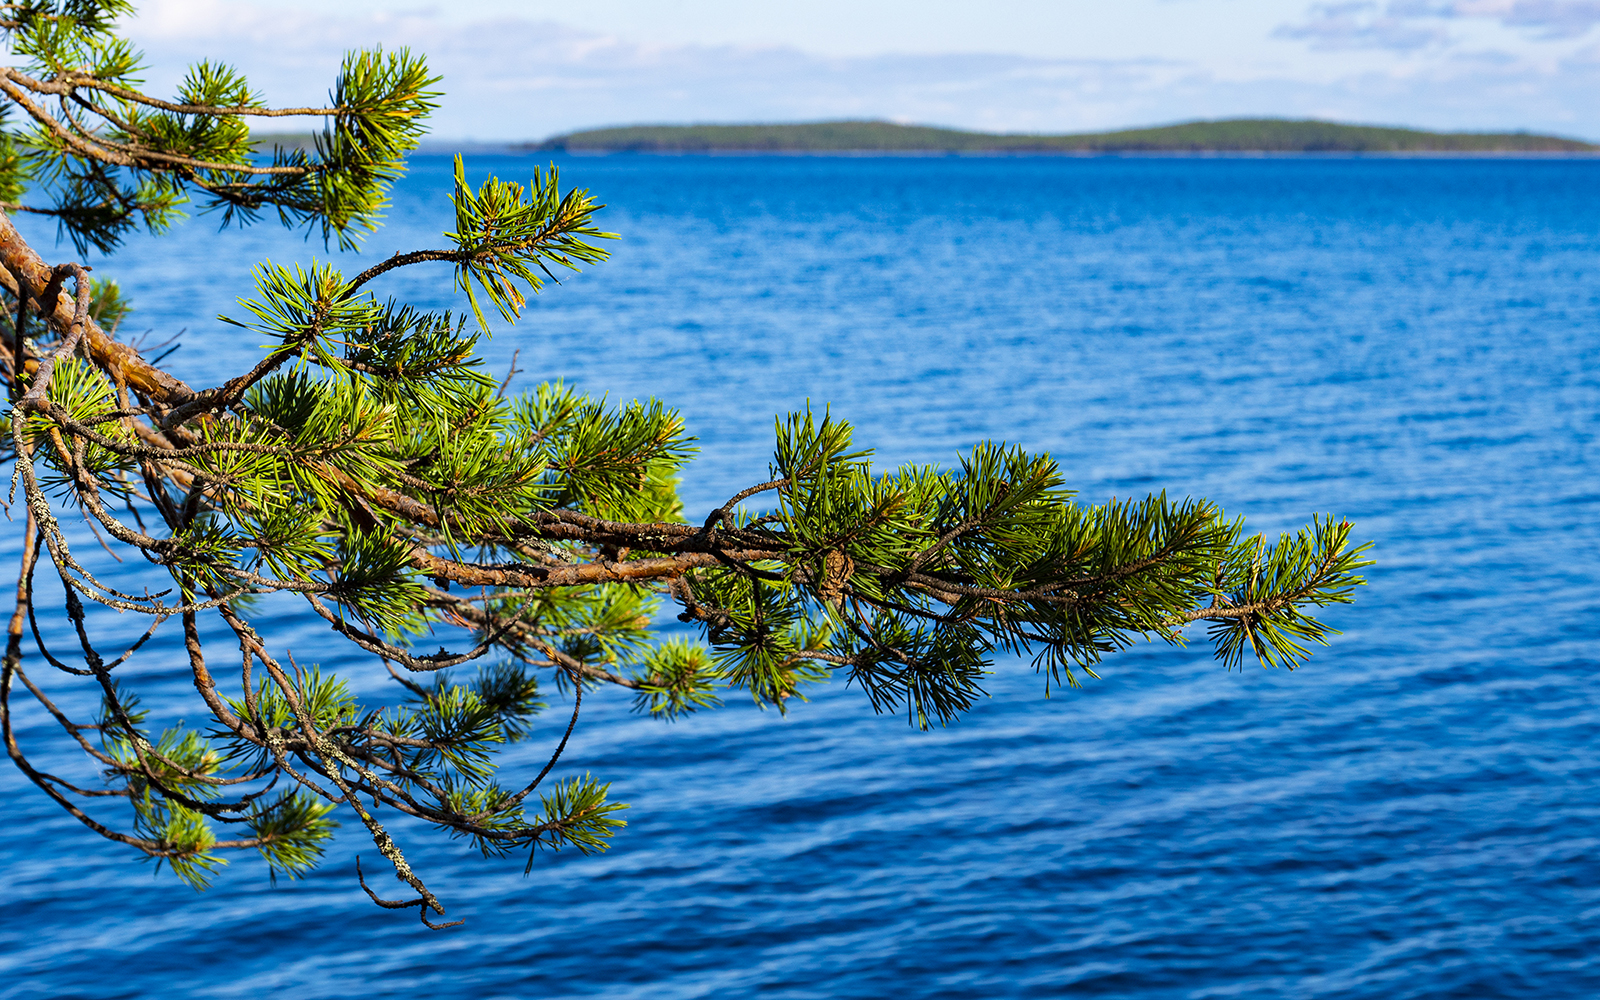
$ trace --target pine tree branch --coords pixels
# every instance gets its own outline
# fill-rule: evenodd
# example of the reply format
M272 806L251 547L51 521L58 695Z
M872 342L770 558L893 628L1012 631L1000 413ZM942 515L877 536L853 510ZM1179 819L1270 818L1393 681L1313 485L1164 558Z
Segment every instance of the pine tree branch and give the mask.
M314 865L334 805L352 808L416 900L371 899L387 908L445 912L374 814L382 805L473 841L486 854L569 845L599 850L615 825L603 786L586 777L560 781L532 817L521 806L564 758L588 684L632 689L636 709L669 718L721 703L712 690L734 686L781 710L803 683L845 668L880 711L905 706L912 723L946 722L969 708L995 655L1035 652L1055 681L1144 636L1177 643L1190 622L1209 620L1220 656L1296 664L1327 631L1303 610L1348 600L1361 550L1347 550L1348 524L1326 522L1269 552L1206 500L1075 506L1051 458L984 443L955 469L876 474L844 423L797 413L779 424L773 479L738 492L697 525L685 523L673 481L692 448L679 416L655 401L614 409L555 386L514 401L482 373L463 319L379 303L359 290L398 267L445 261L485 331L479 292L512 321L556 267L604 260L588 191L560 191L553 169L525 186L494 179L470 189L457 159L455 249L395 254L348 280L330 267L263 269L248 308L275 347L246 372L198 393L114 337L89 311L96 293L82 265L47 266L0 215L0 283L16 302L14 336L0 338L13 403L8 443L31 523L0 686L6 748L31 780L91 828L203 882L218 849L254 849L294 873ZM0 68L0 94L35 123L0 156L0 187L18 199L37 169L61 200L51 213L79 245L110 249L139 217L159 231L188 191L246 222L273 205L285 223L322 221L325 234L370 227L433 96L420 59L364 54L347 59L332 108L262 109L234 71L199 67L180 93L201 103L162 101L79 70L45 80ZM341 638L378 657L416 702L361 707L337 675L278 661L238 607L245 595L298 592ZM220 730L145 732L145 714L111 677L169 617L181 616L193 684ZM31 768L12 735L9 695L16 678L119 788L92 792ZM562 739L532 781L509 793L492 779L498 741L519 738L541 705L532 668L551 670L576 696ZM172 587L129 594L109 587L74 555L56 509L75 502L98 543L138 551ZM270 167L230 161L252 150L237 117L334 116L318 163L279 151ZM47 662L100 688L100 723L76 724L19 667L24 618ZM77 41L27 36L40 63L65 66L73 45L108 46L107 76L134 64L97 3L49 23ZM41 551L53 564L86 670L61 661L46 648L30 594ZM203 654L199 613L214 610L239 641L242 703L222 698ZM110 662L95 647L96 604L155 617L144 636ZM708 645L648 644L662 594L677 602ZM70 795L125 799L134 811L133 835L117 833L71 804ZM465 630L469 640L420 654L402 637L441 625ZM499 651L507 655L464 685L439 672ZM775 489L777 511L738 523L740 503ZM209 821L249 824L256 836L216 840ZM432 672L432 687L406 680L395 667ZM49 329L28 336L30 308Z
M80 88L99 91L132 103L180 114L214 117L274 117L297 116L330 117L348 113L348 109L336 107L267 108L246 105L229 107L176 103L148 96L138 91L102 81L88 74L69 72L52 81L39 80L12 68L0 68L0 74L36 93L67 97ZM1 22L0 27L15 27Z

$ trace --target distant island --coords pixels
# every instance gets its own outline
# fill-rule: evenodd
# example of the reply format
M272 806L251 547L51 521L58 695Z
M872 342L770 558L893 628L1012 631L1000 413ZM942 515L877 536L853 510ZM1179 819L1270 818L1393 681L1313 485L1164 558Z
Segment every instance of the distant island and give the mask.
M578 131L512 147L525 152L564 151L582 153L701 153L726 152L797 153L823 152L940 153L1058 153L1075 154L1160 152L1273 153L1579 153L1600 152L1600 145L1559 137L1524 133L1443 133L1409 129L1268 118L1193 122L1160 127L1065 135L999 134L871 121L835 121L795 124L709 125L640 125Z

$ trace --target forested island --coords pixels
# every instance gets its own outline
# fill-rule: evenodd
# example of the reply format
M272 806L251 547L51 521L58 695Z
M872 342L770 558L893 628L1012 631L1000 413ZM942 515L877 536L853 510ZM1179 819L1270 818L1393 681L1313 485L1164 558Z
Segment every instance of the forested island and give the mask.
M1271 153L1581 153L1600 152L1600 145L1567 138L1525 133L1432 132L1410 129L1269 118L1192 122L1160 127L1061 135L988 133L874 121L838 121L790 124L708 125L640 125L579 131L513 147L520 151L676 153L746 152L795 153L850 152L928 154L951 153L994 154L1058 153L1073 154L1162 152Z

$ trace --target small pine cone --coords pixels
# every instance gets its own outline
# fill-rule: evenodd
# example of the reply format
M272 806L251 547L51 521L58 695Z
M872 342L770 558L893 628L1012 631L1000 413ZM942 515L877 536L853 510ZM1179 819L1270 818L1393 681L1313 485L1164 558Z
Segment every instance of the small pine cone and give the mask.
M822 579L818 587L818 594L828 603L836 603L842 598L845 585L852 576L854 567L853 560L842 550L836 549L828 552L824 559Z

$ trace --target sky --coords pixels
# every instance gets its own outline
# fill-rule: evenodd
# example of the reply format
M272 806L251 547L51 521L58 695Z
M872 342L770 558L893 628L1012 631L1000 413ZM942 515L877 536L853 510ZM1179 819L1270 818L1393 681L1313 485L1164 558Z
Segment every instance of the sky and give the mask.
M169 92L189 62L202 57L232 62L276 105L323 100L344 50L382 43L426 52L447 94L432 129L439 140L525 141L582 128L635 123L746 122L873 118L995 131L1075 132L1237 116L1307 117L1452 130L1531 130L1600 140L1600 0L1116 0L808 0L802 3L719 0L456 0L435 4L342 0L333 14L328 0L147 0L124 30L148 54L150 89Z

